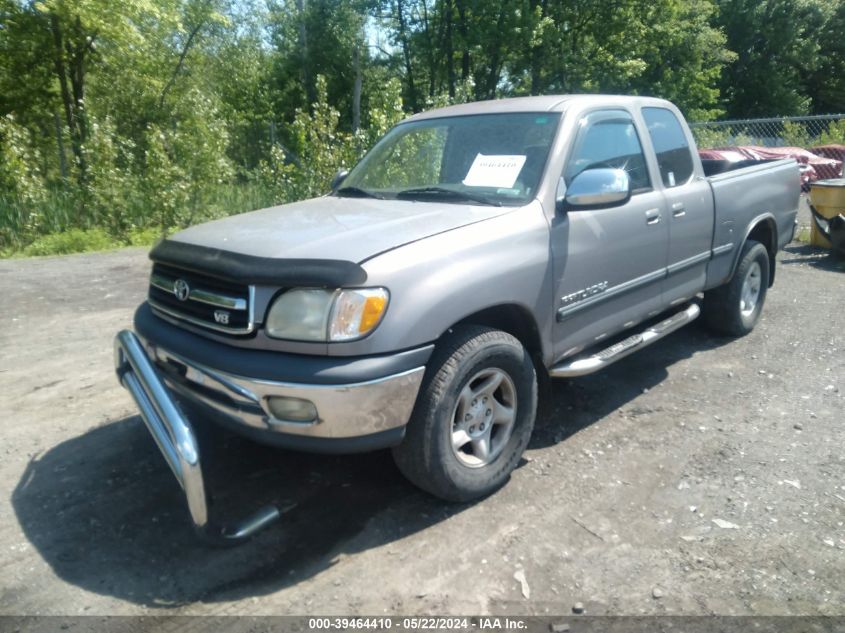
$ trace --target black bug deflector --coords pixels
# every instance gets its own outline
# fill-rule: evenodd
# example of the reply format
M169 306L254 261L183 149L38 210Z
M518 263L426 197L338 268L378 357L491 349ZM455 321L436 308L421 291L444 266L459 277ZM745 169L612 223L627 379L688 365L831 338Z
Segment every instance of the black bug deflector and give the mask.
M240 521L232 524L215 524L209 520L208 503L200 460L199 446L192 427L171 396L154 366L149 360L137 336L129 330L123 330L115 337L115 365L119 381L129 391L136 403L144 422L184 491L192 520L197 531L204 539L216 545L234 545L242 542L280 518L280 511L275 506L266 506Z
M250 284L289 285L295 284L334 287L363 284L367 278L367 272L359 265L350 261L331 259L281 259L255 256L177 241L165 238L151 250L149 257L155 262L208 275L238 283Z

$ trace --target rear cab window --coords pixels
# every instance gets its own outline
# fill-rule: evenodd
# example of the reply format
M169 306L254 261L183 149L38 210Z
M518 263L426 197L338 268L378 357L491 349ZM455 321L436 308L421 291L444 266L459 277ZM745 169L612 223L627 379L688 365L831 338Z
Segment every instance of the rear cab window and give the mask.
M655 151L661 177L664 186L670 188L682 185L688 182L693 175L694 165L690 147L682 127L675 114L666 108L652 107L642 108L642 114Z

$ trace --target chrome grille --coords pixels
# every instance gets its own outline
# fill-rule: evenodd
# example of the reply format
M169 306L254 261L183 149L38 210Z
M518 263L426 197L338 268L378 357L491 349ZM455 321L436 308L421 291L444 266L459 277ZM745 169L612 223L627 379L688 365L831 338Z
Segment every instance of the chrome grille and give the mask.
M185 270L175 268L155 263L151 274L148 300L153 309L168 316L202 327L231 334L246 334L252 332L254 328L252 313L252 287L233 283Z

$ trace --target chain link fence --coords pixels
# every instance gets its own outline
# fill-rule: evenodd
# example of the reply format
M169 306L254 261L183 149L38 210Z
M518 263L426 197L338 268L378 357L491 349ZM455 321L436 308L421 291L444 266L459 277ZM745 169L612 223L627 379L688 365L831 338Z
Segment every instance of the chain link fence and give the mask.
M808 149L819 146L836 145L845 145L845 113L813 116L729 120L725 121L692 123L691 128L700 148L711 148L754 145L768 147L797 147Z
M800 163L802 191L808 192L812 182L817 180L842 177L845 163L845 113L813 116L729 120L725 121L692 123L690 126L702 155L716 154L710 158L729 154L757 158L793 157ZM810 241L812 222L808 204L802 201L798 217L799 224L798 241ZM737 148L730 152L718 151Z

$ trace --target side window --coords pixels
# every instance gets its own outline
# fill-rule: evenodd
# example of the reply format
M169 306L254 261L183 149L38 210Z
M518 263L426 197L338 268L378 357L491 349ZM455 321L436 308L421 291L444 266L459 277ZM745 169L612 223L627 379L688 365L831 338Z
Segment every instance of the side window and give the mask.
M650 137L655 150L663 184L667 187L674 187L684 184L689 181L693 173L693 162L689 145L680 123L671 111L664 108L643 108L642 113L645 120Z
M651 184L643 151L634 123L625 111L592 113L583 120L571 155L564 173L564 179L567 187L575 176L587 169L600 168L615 168L624 169L629 176L633 193L638 193L651 189Z

